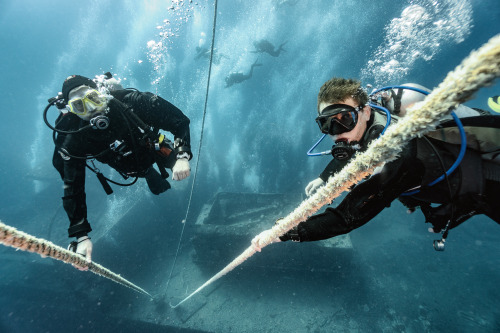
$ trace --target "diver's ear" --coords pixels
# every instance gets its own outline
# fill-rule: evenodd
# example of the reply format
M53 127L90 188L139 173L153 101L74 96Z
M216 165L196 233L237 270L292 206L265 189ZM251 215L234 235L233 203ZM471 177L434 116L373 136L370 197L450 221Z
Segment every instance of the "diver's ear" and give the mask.
M371 110L370 106L366 105L365 105L362 110L363 117L365 117L365 119L367 122L370 118L371 114Z

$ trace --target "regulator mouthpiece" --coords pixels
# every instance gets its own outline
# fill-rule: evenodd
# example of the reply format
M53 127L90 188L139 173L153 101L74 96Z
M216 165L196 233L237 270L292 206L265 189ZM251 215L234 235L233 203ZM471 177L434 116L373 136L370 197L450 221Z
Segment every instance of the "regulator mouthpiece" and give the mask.
M101 115L100 115L90 119L90 123L92 127L92 128L102 130L107 129L109 125L109 118L105 116Z

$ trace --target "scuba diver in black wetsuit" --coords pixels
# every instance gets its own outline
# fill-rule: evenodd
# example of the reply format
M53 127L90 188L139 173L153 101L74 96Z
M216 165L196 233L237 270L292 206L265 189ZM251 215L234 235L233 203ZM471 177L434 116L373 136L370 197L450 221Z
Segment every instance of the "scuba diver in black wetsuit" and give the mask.
M240 72L234 73L229 74L225 79L226 84L225 88L229 87L237 83L240 83L251 78L252 76L254 67L258 66L262 66L262 64L258 63L257 64L258 58L251 66L251 68L249 72L249 74L244 74Z
M453 115L453 119L443 121L438 129L408 143L398 158L386 164L365 181L355 186L336 208L327 208L325 212L311 217L275 240L277 242L291 240L300 242L321 240L348 233L370 221L394 200L399 199L412 211L420 206L428 223L432 224L431 232L442 233L442 238L434 242L435 250L443 250L448 231L475 215L484 214L500 224L500 207L497 200L500 189L500 139L500 117L486 114L482 111L460 106L456 111L460 116ZM381 135L395 117L391 113L404 116L404 94L401 89L379 90L370 96L361 88L359 80L332 78L321 87L318 97L318 116L316 120L322 133L331 136L335 142L331 152L335 159L315 182L321 183L344 166L355 152L365 150L369 142ZM268 230L251 240L255 249L260 250L261 242ZM319 185L311 182L305 190L310 196ZM392 104L392 110L384 109L383 104ZM425 98L426 91L416 88ZM386 115L379 113L380 108Z
M107 179L93 164L94 159L111 167L120 173L124 178L135 177L145 178L152 193L157 195L169 189L170 185L166 179L169 176L165 169L172 169L172 180L182 180L190 175L189 161L192 157L190 142L189 120L177 107L160 97L148 92L140 92L134 89L121 89L119 85L107 84L113 80L110 73L106 73L108 80L96 80L99 84L88 78L77 75L70 76L63 82L62 91L56 98L51 98L44 112L44 121L54 132L55 151L53 157L53 164L59 173L64 183L63 205L70 221L68 232L69 237L76 237L77 241L70 244L69 248L91 260L92 246L88 233L92 230L87 219L87 212L85 188L85 167L96 173L107 194L113 193L108 181L118 185L130 185L134 183L120 184ZM57 119L55 126L50 125L46 115L49 108L55 104L62 112ZM176 140L172 144L159 130L171 132ZM160 174L152 165L157 164ZM92 167L86 161L91 160Z
M210 60L211 54L211 53L210 49L205 47L200 46L196 46L196 55L194 59L197 60L204 58ZM214 51L212 59L213 64L218 65L219 65L222 58L230 59L226 55L218 53L218 52L215 48Z
M278 48L279 49L275 49L274 45L268 41L264 39L257 41L253 43L256 50L250 52L255 53L266 53L274 57L278 57L282 51L286 51L283 47L287 42L287 41L281 44Z

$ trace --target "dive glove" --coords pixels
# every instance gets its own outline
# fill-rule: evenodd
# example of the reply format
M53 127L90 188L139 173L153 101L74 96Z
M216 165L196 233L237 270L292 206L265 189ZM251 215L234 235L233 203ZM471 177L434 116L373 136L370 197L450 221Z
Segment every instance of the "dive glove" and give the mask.
M172 169L173 175L172 179L180 181L188 177L190 174L189 156L187 153L183 153L178 155L177 160L175 164Z
M69 250L85 257L88 262L92 261L91 260L92 251L93 245L91 241L91 238L87 236L84 236L77 238L77 241L74 241L69 244L68 249Z
M311 196L317 189L325 183L322 179L318 177L318 178L312 181L306 186L305 191L305 192L307 196Z

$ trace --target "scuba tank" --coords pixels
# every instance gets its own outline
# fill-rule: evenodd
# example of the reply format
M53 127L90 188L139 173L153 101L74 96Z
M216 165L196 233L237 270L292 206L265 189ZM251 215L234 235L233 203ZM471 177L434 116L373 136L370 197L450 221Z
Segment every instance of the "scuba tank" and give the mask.
M425 134L423 138L441 165L442 174L433 181L424 186L428 188L445 179L449 194L449 201L436 207L431 206L430 202L420 201L417 195L416 201L421 208L428 222L437 223L442 233L441 239L433 242L434 250L439 251L444 251L446 241L452 222L456 225L461 223L475 213L466 210L472 200L475 192L479 198L483 190L483 179L488 179L500 181L500 175L498 171L498 164L500 164L500 117L490 114L484 110L470 108L460 104L450 115L443 119L435 129ZM385 104L393 112L399 112L403 117L407 111L402 106L405 101L398 103L398 98L402 98L400 93L401 89L394 94L394 87L386 87L391 92L389 96L380 94L381 88L371 95L379 93L381 104ZM456 159L452 166L447 170L439 153L429 139L435 140L435 144L446 147L448 151L455 150ZM451 184L448 176L458 168L463 163L458 184ZM415 200L411 197L419 192L420 188L405 192L401 196L402 202ZM426 91L417 85L411 85L413 89L427 95ZM414 104L420 100L411 95L409 101ZM409 210L415 210L412 204ZM457 146L461 147L459 152ZM467 148L469 152L465 155ZM410 197L408 200L403 197ZM406 89L405 87L395 87ZM434 193L434 197L439 194ZM428 194L435 191L431 190Z

